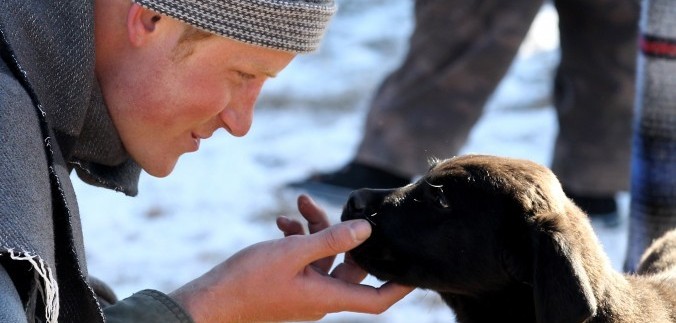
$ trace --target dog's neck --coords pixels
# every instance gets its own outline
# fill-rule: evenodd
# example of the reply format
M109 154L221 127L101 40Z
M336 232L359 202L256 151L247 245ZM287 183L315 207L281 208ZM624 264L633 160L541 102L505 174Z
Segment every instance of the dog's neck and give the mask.
M536 312L533 285L524 275L509 275L511 282L492 291L486 291L472 295L464 295L445 292L439 292L442 298L453 310L456 315L457 321L463 323L486 322L536 322ZM581 234L579 243L575 248L581 248L579 255L585 259L580 263L590 281L594 302L597 306L594 316L590 322L605 322L606 318L624 316L622 307L633 300L627 300L626 297L632 294L626 277L614 269L589 227L590 234ZM560 279L561 277L552 277L552 279ZM618 296L624 298L618 300Z
M461 323L502 322L536 322L533 289L529 284L515 281L513 284L498 291L486 292L479 295L463 295L440 292L441 297L454 311L457 321ZM595 291L599 307L594 318L589 322L606 322L608 318L616 318L624 316L622 307L633 300L625 299L632 296L626 277L615 271L610 271L602 279L606 281L598 284L599 289Z
M516 283L508 287L497 291L484 293L481 295L461 295L449 293L439 293L441 297L453 310L456 316L458 322L464 323L487 322L535 322L535 313L532 288L526 284L520 283Z

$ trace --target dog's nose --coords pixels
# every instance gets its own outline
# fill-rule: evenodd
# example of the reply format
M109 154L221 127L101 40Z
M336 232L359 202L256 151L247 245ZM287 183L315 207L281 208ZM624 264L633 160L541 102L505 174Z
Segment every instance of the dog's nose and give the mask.
M364 210L366 209L367 205L366 193L364 189L360 189L362 190L353 191L350 195L347 202L346 206L347 212L355 216L355 218L359 217L363 217Z
M385 196L393 190L375 189L360 189L351 192L343 210L343 213L340 220L344 221L354 219L364 219L373 214L380 206Z

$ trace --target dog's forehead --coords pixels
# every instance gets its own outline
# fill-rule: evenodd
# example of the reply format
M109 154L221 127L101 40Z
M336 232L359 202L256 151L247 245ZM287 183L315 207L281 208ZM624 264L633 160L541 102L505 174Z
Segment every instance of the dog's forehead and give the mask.
M516 198L522 202L526 208L536 208L543 207L549 209L557 209L563 206L565 196L555 175L547 168L534 162L527 160L487 155L465 155L438 161L432 165L425 177L431 183L438 184L449 179L466 183L480 183L485 188L489 188L493 191L500 191ZM540 200L546 196L546 200Z
M437 185L448 185L452 182L464 185L463 183L479 183L490 179L497 172L492 169L494 165L490 163L486 163L486 160L482 159L477 156L461 156L437 161L431 165L428 171L422 179L426 184Z
M436 161L431 164L428 175L433 176L446 175L456 173L465 173L471 170L500 174L517 172L525 174L541 173L546 175L549 171L543 166L528 160L503 157L488 155L464 155L460 156Z
M518 162L516 160L493 156L487 155L464 155L461 156L435 161L431 164L427 174L430 177L434 177L454 175L468 173L470 170L481 171L489 173L499 172L503 170L506 164L514 164Z

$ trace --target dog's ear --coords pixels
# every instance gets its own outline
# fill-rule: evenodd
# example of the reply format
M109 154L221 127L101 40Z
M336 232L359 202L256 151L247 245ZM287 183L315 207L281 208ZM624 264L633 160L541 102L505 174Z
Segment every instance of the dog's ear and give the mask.
M533 232L534 261L533 270L533 289L537 323L571 323L584 322L595 314L597 304L591 286L591 282L583 265L581 254L575 246L575 237L560 231L559 220L556 216L545 216L546 220L535 225Z

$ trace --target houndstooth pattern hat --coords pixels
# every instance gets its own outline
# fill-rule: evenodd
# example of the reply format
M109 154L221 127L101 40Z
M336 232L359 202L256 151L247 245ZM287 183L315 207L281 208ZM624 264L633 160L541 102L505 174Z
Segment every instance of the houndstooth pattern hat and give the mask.
M301 53L311 52L318 48L326 28L332 16L336 10L336 3L332 0L131 0L142 6L182 21L195 27L223 36L251 44L290 52Z

